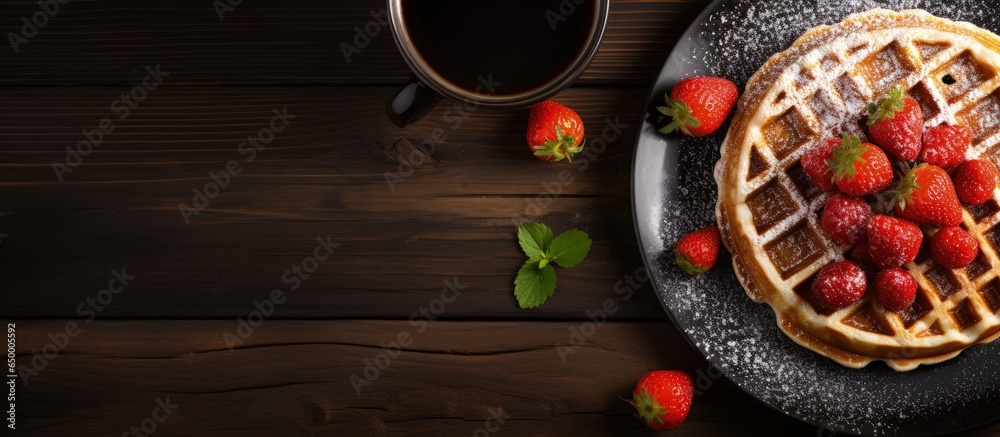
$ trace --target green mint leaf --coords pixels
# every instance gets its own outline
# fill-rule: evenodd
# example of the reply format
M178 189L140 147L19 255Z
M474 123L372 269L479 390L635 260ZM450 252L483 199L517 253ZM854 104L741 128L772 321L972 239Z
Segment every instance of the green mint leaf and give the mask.
M552 241L551 247L548 253L548 258L552 260L561 267L574 267L582 261L588 253L591 245L591 241L587 233L577 230L569 230L561 234Z
M520 246L526 255L530 258L539 258L544 257L544 252L548 250L553 240L553 232L546 225L539 223L526 223L518 226L518 237Z
M519 304L520 308L525 309L538 307L546 301L553 294L556 283L556 277L554 269L549 265L542 268L538 268L539 260L534 258L527 260L518 273L514 283L515 285L514 292Z

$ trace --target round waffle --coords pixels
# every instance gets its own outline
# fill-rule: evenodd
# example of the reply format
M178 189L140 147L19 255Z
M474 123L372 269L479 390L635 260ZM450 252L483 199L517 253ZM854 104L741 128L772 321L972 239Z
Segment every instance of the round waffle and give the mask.
M847 132L865 138L862 122L867 105L896 86L920 103L927 127L945 124L966 124L975 132L968 158L987 159L1000 165L1000 37L968 23L957 23L917 10L897 12L879 9L849 16L838 25L814 27L798 39L789 49L770 58L747 83L714 171L719 190L717 216L725 246L730 250L737 275L753 300L771 305L782 330L797 342L844 365L859 368L880 359L899 372L950 359L972 344L989 342L1000 336L1000 190L985 205L964 208L963 224L980 242L980 256L964 269L947 269L935 263L924 250L907 268L919 283L917 301L902 313L887 312L874 302L871 291L856 304L834 312L822 311L809 301L811 278L826 264L844 259L850 247L838 245L825 234L817 221L829 194L816 190L798 162L803 152L818 141ZM925 237L933 234L934 228L924 228Z

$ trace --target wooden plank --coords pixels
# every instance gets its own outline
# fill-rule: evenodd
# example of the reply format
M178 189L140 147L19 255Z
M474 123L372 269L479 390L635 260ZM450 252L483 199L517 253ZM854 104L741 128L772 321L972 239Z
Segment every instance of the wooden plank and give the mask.
M423 332L409 322L347 321L267 321L253 332L244 344L230 352L220 334L233 331L235 324L225 321L101 321L82 326L78 335L18 392L18 429L33 435L119 435L149 417L158 400L178 406L157 426L156 435L475 435L495 410L509 416L491 435L584 435L647 434L622 397L628 397L637 378L650 369L675 368L706 375L687 422L670 435L816 435L816 431L794 422L758 404L723 379L711 380L708 365L688 346L671 325L664 323L609 323L596 329L588 341L561 359L556 344L570 342L571 329L581 329L579 322L430 322ZM40 349L49 341L47 333L61 331L67 320L17 322L18 364L30 364L30 349ZM410 338L393 359L380 345L390 345L405 332ZM366 361L382 363L385 368L365 379ZM370 384L351 385L352 374Z
M13 49L8 40L0 51L0 84L118 85L139 83L145 66L158 64L172 74L167 86L180 85L331 84L362 84L401 85L411 74L398 54L387 28L373 23L370 30L381 29L359 53L346 57L340 43L354 45L356 29L378 21L371 15L385 10L384 0L293 0L279 3L243 2L220 19L211 0L185 0L165 2L135 2L126 0L100 1L73 1L59 7L50 19L38 18L46 24L33 33L31 26L23 29L26 35L35 35ZM616 0L602 47L580 83L592 85L621 84L647 85L659 70L674 42L709 0L675 0L659 2ZM24 22L43 10L36 1L6 2L0 12L0 33L21 35Z
M78 317L77 306L107 285L115 268L137 277L100 313L100 317L233 317L253 310L252 301L266 299L272 288L290 289L283 272L312 254L319 236L341 244L277 311L275 317L405 318L440 295L444 280L457 280L469 290L449 309L446 317L577 318L615 295L615 286L641 266L633 231L629 194L630 160L644 89L568 89L558 99L580 111L588 130L590 148L606 150L570 163L544 163L532 157L522 139L527 110L474 110L457 126L455 108L444 102L422 121L402 131L391 127L382 112L392 88L172 88L154 89L80 164L59 183L52 166L104 118L117 115L108 108L122 91L97 88L11 88L0 91L6 104L0 109L0 233L10 234L0 241L0 305L4 315L22 317ZM595 239L591 254L579 268L560 270L557 294L545 306L529 312L518 309L512 295L512 281L523 260L515 238L517 224L537 219L560 231L579 227ZM447 134L428 162L390 189L384 175L401 169L380 147L401 138L432 138L436 128ZM241 141L269 126L273 108L286 108L295 117L251 163L237 150ZM194 205L195 189L212 192L210 173L222 173L231 159L243 170L187 225L178 205ZM663 319L663 311L647 285L614 316L630 319ZM603 142L608 119L627 125L615 140Z

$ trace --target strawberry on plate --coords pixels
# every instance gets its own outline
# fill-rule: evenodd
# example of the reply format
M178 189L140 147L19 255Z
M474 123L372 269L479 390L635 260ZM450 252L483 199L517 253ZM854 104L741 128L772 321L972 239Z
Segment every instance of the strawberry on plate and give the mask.
M876 299L881 306L888 311L895 312L903 311L912 305L916 297L917 285L916 281L909 272L900 268L891 268L879 272L874 281L874 286Z
M941 265L947 268L955 269L964 267L973 261L979 253L979 243L970 233L959 227L954 226L943 228L931 237L930 246L931 255L934 260Z
M871 218L867 232L868 250L874 263L883 269L901 267L915 259L918 253L923 240L923 234L919 226L907 220L885 215L876 215Z
M928 129L923 135L923 150L920 155L920 159L926 163L944 168L948 168L960 164L966 160L966 154L971 144L972 138L972 131L966 125L944 125Z
M718 255L721 236L717 226L711 226L690 233L682 237L678 242L675 249L675 262L687 273L693 275L704 273L713 267Z
M927 224L940 227L960 225L962 218L962 208L954 186L950 177L946 171L940 167L927 164L920 164L909 169L900 179L897 185L892 191L893 197L892 201L896 214L903 218L919 224Z
M860 196L881 191L887 188L892 184L893 176L892 168L887 156L878 146L870 143L862 143L858 137L848 134L844 134L840 146L834 147L833 156L827 163L833 173L833 180L837 187L846 194L853 196Z
M842 140L837 138L829 138L819 142L807 150L800 159L800 164L809 177L812 183L822 191L833 192L837 190L832 178L833 176L832 171L827 163L833 158L833 152L835 148L842 144Z
M637 383L633 393L633 401L628 402L637 410L636 416L643 420L647 426L655 430L667 430L675 428L683 422L689 413L694 393L693 379L688 372L676 370L659 370L646 373Z
M858 243L864 235L867 229L868 223L872 215L871 206L862 198L846 196L842 194L835 194L826 202L821 215L820 223L825 232L837 243L849 246Z
M678 82L671 91L669 95L665 96L666 106L655 108L662 114L673 119L668 125L660 129L660 133L671 133L679 131L686 135L696 137L708 135L717 130L725 121L738 98L738 90L735 84L727 79L707 76L698 76L684 79Z
M579 115L571 109L550 99L533 105L529 114L527 134L527 144L537 158L544 161L558 161L565 159L572 162L572 156L582 151L584 138L584 125Z
M979 205L984 203L992 197L998 181L997 170L996 166L990 161L975 159L977 160L970 160L960 165L955 172L953 180L957 196L963 202L973 205Z
M893 88L889 93L881 98L875 103L869 105L867 123L871 139L888 153L903 161L914 161L921 152L921 143L923 131L923 117L921 108L915 100L909 97L904 97L898 88Z
M867 288L867 280L864 272L857 264L851 261L839 261L827 265L821 269L811 284L813 299L821 308L833 311L848 307L861 299Z

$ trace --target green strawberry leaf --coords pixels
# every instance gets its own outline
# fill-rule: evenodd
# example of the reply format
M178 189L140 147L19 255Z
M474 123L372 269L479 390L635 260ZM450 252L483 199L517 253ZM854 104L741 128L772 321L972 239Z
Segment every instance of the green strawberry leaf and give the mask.
M548 250L553 240L553 232L546 225L539 223L526 223L518 226L518 237L520 246L526 255L530 258L544 258L544 252Z
M515 286L514 293L518 301L520 308L525 309L538 307L551 297L555 289L556 283L556 277L554 269L549 265L539 268L540 259L532 258L525 262L525 263L519 271L514 282Z
M564 232L554 239L551 244L551 248L548 252L548 258L555 262L559 266L568 268L573 267L582 262L585 257L588 253L592 242L587 234L578 230L570 230Z

